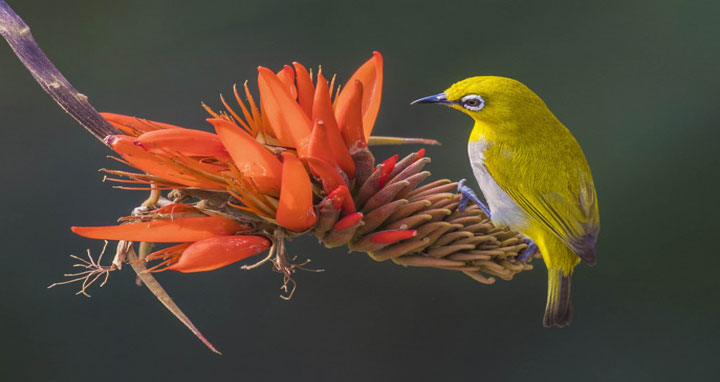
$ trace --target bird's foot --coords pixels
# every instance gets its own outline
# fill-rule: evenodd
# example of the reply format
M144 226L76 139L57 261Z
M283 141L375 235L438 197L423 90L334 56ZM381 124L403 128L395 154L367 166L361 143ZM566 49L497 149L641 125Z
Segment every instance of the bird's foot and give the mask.
M479 199L471 187L465 185L466 179L461 179L458 183L457 191L461 194L458 210L463 211L471 200L475 204L490 218L490 211L488 207Z
M522 252L518 254L517 259L518 261L523 262L527 261L530 257L536 253L538 249L538 247L533 241L528 238L525 238L526 242L528 245Z

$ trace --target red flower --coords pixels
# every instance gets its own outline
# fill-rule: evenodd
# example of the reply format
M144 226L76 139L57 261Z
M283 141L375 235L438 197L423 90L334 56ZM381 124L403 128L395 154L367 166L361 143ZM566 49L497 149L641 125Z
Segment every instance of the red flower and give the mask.
M382 56L375 54L353 74L348 85L338 93L319 71L314 84L312 74L298 62L276 73L264 67L258 68L259 108L245 83L246 106L235 87L234 91L241 113L236 113L221 96L228 113L217 113L206 107L212 116L208 121L215 129L215 134L133 117L106 113L102 114L111 124L126 134L106 137L106 141L120 156L122 161L144 173L107 170L112 174L133 178L129 182L167 189L194 189L228 191L235 199L228 202L229 206L249 212L293 232L304 232L314 227L317 221L315 204L324 198L329 198L347 214L354 214L355 208L349 189L357 175L353 154L365 149L379 109L382 87ZM238 225L228 218L202 215L198 210L185 212L202 216L166 217L159 209L153 213L150 221L140 221L108 227L72 227L75 233L91 238L148 242L182 242L147 256L149 260L164 260L152 270L167 269L189 272L215 269L267 249L270 243L264 236L242 234L251 228ZM360 215L347 215L347 222L359 223ZM313 176L322 186L322 190L313 188Z
M93 227L72 227L72 232L85 237L97 239L163 243L182 243L150 254L146 260L162 259L162 262L149 270L154 271L169 269L187 273L213 270L265 251L272 244L266 237L258 235L236 235L236 234L250 231L251 227L240 224L229 218L214 216L205 216L198 210L190 206L181 204L173 204L152 212L150 221L139 221L115 226Z

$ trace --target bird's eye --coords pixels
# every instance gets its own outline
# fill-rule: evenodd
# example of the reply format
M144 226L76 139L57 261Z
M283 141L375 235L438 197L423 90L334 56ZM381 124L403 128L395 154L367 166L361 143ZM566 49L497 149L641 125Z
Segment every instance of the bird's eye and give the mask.
M464 96L461 100L461 105L465 108L472 111L478 111L483 109L485 105L485 101L481 96L473 94Z

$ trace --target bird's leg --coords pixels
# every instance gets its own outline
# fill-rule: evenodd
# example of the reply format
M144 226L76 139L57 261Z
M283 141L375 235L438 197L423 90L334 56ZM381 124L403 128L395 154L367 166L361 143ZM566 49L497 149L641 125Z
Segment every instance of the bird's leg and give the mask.
M528 245L517 257L517 260L521 262L525 262L527 260L534 254L535 254L538 249L538 246L530 239L526 237L525 239Z
M457 208L459 211L463 211L466 207L469 202L472 201L490 218L490 211L488 207L479 199L471 187L465 185L466 179L461 179L458 183L457 189L461 196L459 204Z

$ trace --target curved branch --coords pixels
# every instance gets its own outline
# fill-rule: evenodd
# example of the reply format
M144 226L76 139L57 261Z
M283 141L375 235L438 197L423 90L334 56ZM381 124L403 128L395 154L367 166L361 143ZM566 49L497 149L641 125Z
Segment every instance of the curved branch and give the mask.
M27 24L22 20L4 0L0 0L0 33L5 39L23 64L27 68L38 83L62 108L104 144L103 138L109 135L123 134L107 122L88 101L88 97L77 91L54 65L40 48L34 39Z

